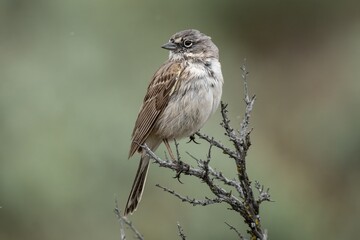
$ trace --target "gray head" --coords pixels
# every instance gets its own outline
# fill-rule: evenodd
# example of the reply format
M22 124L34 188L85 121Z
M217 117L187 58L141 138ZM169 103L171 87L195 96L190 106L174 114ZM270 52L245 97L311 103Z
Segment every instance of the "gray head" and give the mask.
M163 45L162 48L169 50L170 54L169 58L180 59L186 59L191 58L201 60L208 58L219 58L218 49L214 43L212 42L210 37L204 34L197 30L193 29L184 30L174 34L170 39L169 42Z

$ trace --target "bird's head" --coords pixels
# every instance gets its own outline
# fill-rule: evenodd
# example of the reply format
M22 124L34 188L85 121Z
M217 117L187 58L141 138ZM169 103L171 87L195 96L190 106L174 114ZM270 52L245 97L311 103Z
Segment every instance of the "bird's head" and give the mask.
M210 37L204 34L197 30L194 29L184 30L174 34L167 43L161 47L170 51L169 59L188 59L203 60L209 58L218 58L218 49L214 43L212 42Z

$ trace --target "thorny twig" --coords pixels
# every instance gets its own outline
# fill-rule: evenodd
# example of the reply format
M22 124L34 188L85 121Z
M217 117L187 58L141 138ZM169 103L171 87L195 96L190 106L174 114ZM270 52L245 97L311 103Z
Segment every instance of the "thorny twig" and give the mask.
M265 191L264 186L265 185L259 185L261 184L257 181L255 181L255 188L258 190L259 194L257 201L259 205L260 204L265 201L271 201L269 191L271 189L267 188Z
M115 207L114 212L120 224L120 238L121 240L125 240L126 238L124 227L124 224L131 229L131 230L135 235L136 238L140 240L144 240L144 238L140 232L133 226L132 222L122 215L120 210L118 207L118 203L116 199L115 200Z
M186 240L186 237L184 233L183 229L178 221L177 226L179 235L181 239L182 240Z
M233 226L226 222L225 223L228 227L229 225L230 230L234 230L237 234L240 240L244 240L244 239L240 232Z
M194 206L199 205L204 206L222 202L222 199L218 198L211 199L206 197L205 196L205 200L200 200L186 196L187 197L182 196L173 190L171 190L158 184L156 184L156 186L173 195L180 199L183 202L187 202L193 205Z

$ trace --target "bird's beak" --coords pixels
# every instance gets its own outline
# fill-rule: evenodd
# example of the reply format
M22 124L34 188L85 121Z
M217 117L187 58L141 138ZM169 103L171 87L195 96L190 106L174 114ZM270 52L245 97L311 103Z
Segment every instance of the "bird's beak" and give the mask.
M177 46L175 43L169 42L161 46L163 49L172 50L174 50L178 47Z

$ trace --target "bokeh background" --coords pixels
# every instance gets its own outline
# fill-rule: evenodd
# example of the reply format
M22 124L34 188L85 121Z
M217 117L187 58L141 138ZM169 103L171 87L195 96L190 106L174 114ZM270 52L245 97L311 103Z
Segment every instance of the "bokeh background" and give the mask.
M360 141L360 5L355 1L325 1L297 0L217 1L201 0L197 1L65 0L0 0L0 239L119 239L119 225L113 213L115 197L123 210L137 168L138 158L127 159L131 133L146 87L154 72L166 59L168 53L159 47L175 32L189 28L199 29L211 36L219 48L225 81L223 100L228 103L233 125L238 127L244 108L240 65L246 57L250 74L250 91L258 96L252 118L252 146L248 158L250 177L271 188L272 203L264 203L261 210L262 222L271 239L355 239L358 235L360 211L359 171ZM225 225L225 221L245 231L242 219L223 205L204 207L193 207L178 200L154 186L159 183L182 194L197 197L212 196L201 183L184 176L182 185L172 178L173 174L152 164L142 203L131 219L147 239L178 239L176 225L179 221L189 239L236 239L236 234ZM201 159L206 155L207 143L197 146L180 141L184 161L195 164L184 152L188 151ZM212 164L230 177L235 177L232 161L215 151ZM218 112L202 130L227 143L219 126L220 114ZM156 152L164 157L164 147ZM134 236L128 231L128 240Z

